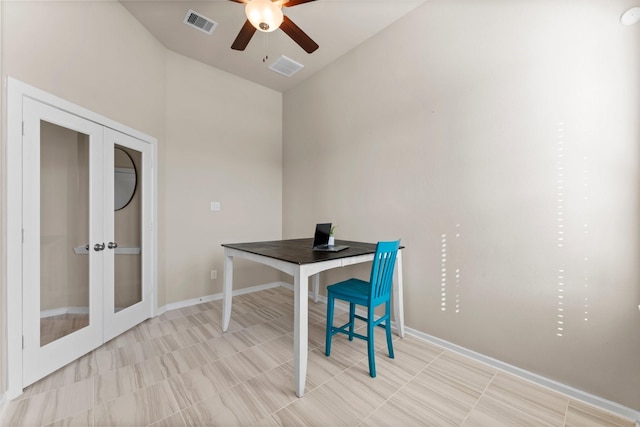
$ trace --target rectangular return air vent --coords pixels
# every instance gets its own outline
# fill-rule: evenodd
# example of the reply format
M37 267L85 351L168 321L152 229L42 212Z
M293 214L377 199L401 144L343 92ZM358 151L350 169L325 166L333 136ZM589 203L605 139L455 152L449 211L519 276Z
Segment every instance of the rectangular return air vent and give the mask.
M304 67L303 65L283 55L272 63L269 67L271 70L281 74L287 77L290 77Z
M210 34L214 31L218 24L218 23L192 10L189 10L186 15L183 22L188 25L198 29L208 34Z

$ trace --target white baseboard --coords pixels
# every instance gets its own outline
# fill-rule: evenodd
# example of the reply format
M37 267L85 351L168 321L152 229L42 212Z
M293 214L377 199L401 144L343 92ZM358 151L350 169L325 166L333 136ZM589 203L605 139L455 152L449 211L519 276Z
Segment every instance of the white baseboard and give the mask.
M222 293L219 293L211 295L170 303L158 308L158 314L161 314L167 311L183 308L203 303L222 299ZM233 291L232 295L235 296L251 293L277 287L285 285L285 282L274 282L236 290Z
M506 363L482 354L411 328L405 327L405 333L423 341L427 342L468 357L472 359L520 378L565 395L569 397L586 403L601 409L631 420L639 420L635 423L640 425L640 411L638 411L580 390Z

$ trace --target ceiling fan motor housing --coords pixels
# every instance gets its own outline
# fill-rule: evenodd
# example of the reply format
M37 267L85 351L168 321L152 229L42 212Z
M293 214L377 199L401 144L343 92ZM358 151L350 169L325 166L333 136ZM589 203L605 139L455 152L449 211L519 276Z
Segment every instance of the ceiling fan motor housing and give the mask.
M281 9L281 5L274 3L269 0L252 0L246 4L245 9L246 15L248 19L256 29L265 32L271 32L276 30L280 26L283 21L283 14Z

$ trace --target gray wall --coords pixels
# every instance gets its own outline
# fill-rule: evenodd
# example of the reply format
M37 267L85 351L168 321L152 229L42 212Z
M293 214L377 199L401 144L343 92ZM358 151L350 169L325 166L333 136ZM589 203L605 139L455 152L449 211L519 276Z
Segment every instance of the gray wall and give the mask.
M404 260L406 324L413 328L631 408L640 409L640 312L638 149L640 141L639 66L640 26L623 27L618 18L634 2L623 0L482 0L431 0L284 96L284 237L308 236L317 221L338 223L337 238L372 241L401 237L406 248ZM330 274L328 280L366 272L361 269Z

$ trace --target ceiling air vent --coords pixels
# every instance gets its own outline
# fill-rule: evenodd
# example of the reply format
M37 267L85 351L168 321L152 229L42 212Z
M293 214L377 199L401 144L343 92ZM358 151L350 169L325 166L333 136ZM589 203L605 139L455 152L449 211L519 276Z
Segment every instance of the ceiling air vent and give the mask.
M219 24L192 10L189 10L186 15L183 22L188 25L198 29L208 34L211 34L217 26Z
M270 65L268 68L287 77L290 77L304 67L303 65L283 55Z

